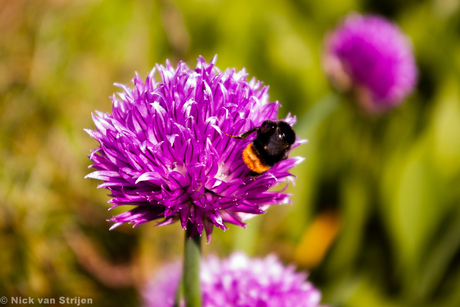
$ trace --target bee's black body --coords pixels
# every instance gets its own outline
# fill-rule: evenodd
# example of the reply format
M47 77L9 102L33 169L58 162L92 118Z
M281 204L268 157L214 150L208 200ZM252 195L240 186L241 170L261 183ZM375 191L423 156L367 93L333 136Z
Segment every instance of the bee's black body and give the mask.
M251 142L243 152L243 159L246 165L255 173L259 174L264 172L280 161L287 158L292 145L295 141L296 136L295 133L289 124L283 121L279 121L265 120L260 127L256 127L238 136L230 136L235 138L244 139L257 130L257 136L252 143Z

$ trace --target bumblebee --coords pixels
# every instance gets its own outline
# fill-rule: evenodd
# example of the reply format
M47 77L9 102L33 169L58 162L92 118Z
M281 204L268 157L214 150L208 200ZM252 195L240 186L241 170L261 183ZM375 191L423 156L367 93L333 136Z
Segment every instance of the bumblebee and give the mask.
M253 173L260 174L267 171L278 162L287 158L292 145L295 141L296 136L295 133L289 124L283 121L279 121L265 120L260 127L255 127L241 134L236 136L225 134L230 137L240 139L245 139L254 132L257 131L257 136L255 140L248 144L242 154L244 162Z

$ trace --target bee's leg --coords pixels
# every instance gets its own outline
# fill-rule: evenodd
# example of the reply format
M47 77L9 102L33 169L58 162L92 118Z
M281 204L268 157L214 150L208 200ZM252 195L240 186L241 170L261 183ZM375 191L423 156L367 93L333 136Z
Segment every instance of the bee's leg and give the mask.
M285 150L283 157L282 156L281 160L286 160L288 158L289 154L288 150Z

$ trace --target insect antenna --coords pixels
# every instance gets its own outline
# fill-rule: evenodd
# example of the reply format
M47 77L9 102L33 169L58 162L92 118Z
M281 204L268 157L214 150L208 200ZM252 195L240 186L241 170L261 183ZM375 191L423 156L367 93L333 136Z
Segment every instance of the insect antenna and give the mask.
M255 127L239 135L230 135L228 134L223 131L222 132L226 135L230 137L240 139L244 139L248 137L249 135L258 130L259 130L259 127Z

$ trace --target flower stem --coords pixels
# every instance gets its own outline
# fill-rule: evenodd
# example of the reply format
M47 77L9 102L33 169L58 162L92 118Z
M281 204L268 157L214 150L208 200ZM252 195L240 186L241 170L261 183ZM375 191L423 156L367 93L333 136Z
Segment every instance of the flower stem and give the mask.
M201 238L198 232L192 237L190 238L193 226L189 224L186 229L185 240L184 259L183 274L182 278L183 282L183 291L186 304L186 307L201 307L201 292L199 272L200 270L201 246Z

